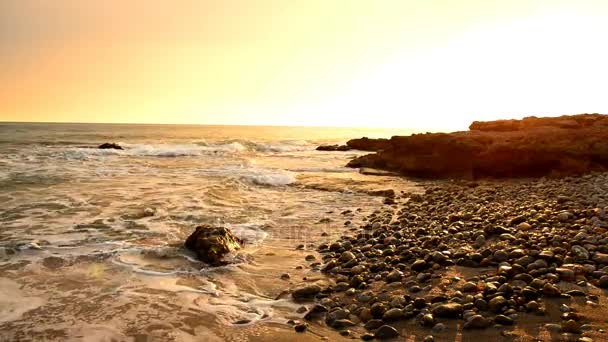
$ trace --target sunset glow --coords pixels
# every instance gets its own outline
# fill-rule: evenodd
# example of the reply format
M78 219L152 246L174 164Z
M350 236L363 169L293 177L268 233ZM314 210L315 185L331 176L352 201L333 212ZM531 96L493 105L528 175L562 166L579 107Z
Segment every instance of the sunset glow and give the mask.
M430 129L464 129L471 120L608 111L606 92L608 49L604 41L608 35L608 3L604 1L449 1L364 0L166 1L130 1L10 0L0 3L0 121L120 122L153 123L391 127Z

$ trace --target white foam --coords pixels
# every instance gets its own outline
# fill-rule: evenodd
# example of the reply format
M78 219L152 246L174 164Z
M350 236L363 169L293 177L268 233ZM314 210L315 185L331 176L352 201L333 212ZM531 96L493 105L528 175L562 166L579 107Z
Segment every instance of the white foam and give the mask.
M239 153L247 150L247 148L238 142L232 142L232 143L213 145L185 144L140 144L118 143L124 148L123 150L90 148L70 148L62 152L64 158L70 160L88 160L93 156L111 156L116 155L137 156L160 157L172 157L199 156L207 154L220 153Z
M224 146L219 146L215 149L208 146L202 146L194 144L122 144L126 150L124 150L127 155L138 156L174 157L187 156L199 156L206 152L213 152L228 151L231 149ZM238 148L232 147L235 152Z
M236 236L245 241L246 245L253 244L258 244L265 239L268 235L268 233L262 229L263 224L249 223L242 224L228 224L227 226Z
M243 176L244 179L258 185L277 186L283 186L294 183L297 181L295 174L291 172L283 170L251 169L249 174Z
M305 151L314 150L315 147L313 145L303 144L288 144L290 143L282 144L271 144L255 143L254 146L255 150L261 152L290 152Z

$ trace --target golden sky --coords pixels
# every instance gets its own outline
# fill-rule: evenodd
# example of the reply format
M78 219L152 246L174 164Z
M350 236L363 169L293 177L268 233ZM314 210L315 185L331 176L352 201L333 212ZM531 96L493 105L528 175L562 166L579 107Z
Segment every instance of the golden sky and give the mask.
M298 125L464 129L471 120L608 111L608 1L560 0L238 0L0 0L0 121L41 121Z

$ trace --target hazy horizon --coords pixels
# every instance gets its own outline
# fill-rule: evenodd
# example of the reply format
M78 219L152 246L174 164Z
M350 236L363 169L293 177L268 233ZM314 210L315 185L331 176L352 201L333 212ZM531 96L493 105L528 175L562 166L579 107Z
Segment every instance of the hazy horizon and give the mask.
M7 0L0 3L0 22L4 31L0 39L0 121L67 122L114 122L176 124L264 125L318 127L399 127L415 129L463 130L473 121L608 111L603 91L603 80L608 78L608 50L602 42L608 34L608 3L594 0L577 1L531 0L510 2L470 0L455 2L443 0L424 1L282 1L278 0L234 1L103 1L76 2L65 0L48 2Z

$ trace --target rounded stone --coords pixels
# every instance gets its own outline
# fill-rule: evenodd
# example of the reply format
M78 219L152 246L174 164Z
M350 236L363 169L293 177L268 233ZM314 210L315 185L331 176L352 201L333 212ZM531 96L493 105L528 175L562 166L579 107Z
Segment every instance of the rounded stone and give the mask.
M393 327L389 325L382 325L375 333L375 338L380 339L387 339L394 338L398 336L399 336L399 332Z

